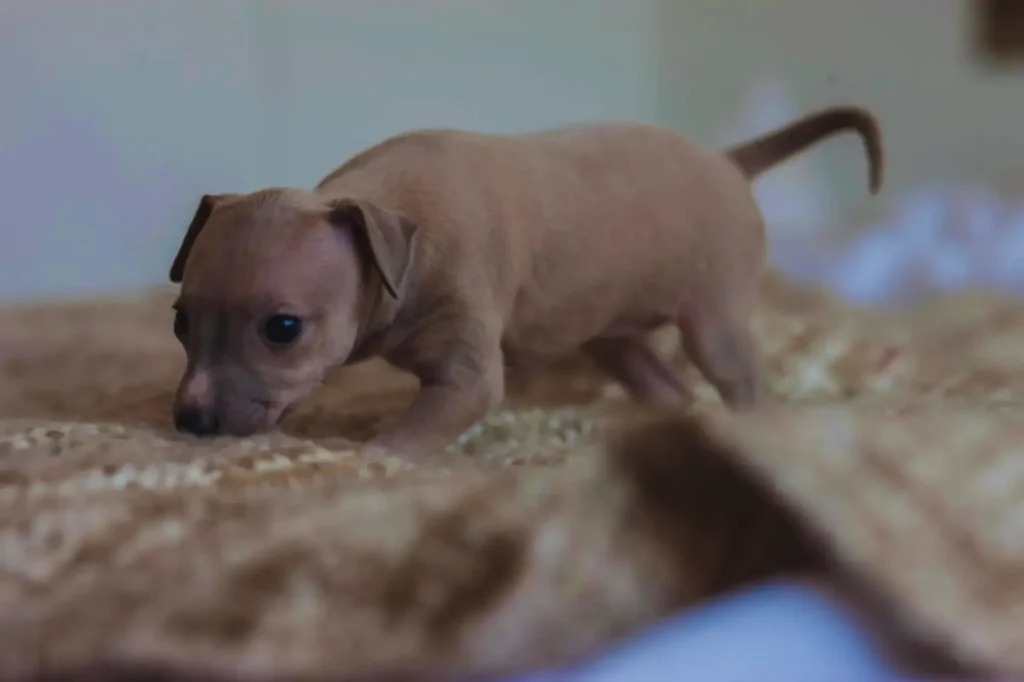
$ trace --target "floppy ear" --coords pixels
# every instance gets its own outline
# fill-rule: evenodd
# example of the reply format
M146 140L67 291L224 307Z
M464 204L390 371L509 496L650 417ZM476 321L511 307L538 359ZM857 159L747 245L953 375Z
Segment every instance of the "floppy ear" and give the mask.
M392 298L397 299L412 262L414 241L417 233L417 227L411 220L395 212L380 208L368 202L346 199L332 202L328 220L334 226L352 228L358 243L365 247L371 262L382 278L385 289Z
M207 194L202 197L184 237L177 254L170 268L169 276L171 283L181 283L186 262L195 240L207 221L213 209L217 203L230 196L226 194L212 195Z

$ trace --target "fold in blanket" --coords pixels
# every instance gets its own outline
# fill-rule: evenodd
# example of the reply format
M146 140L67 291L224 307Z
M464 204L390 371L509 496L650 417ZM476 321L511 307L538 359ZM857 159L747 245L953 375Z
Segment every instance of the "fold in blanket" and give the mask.
M357 455L352 445L409 398L409 380L373 363L342 371L276 434L199 442L173 432L168 423L170 394L183 359L169 332L168 297L19 307L3 312L0 451L0 670L24 679L343 680L482 678L572 662L673 613L742 586L777 576L807 577L833 585L868 615L883 641L932 671L1024 675L1024 580L1016 569L1024 549L1023 369L1014 358L1024 338L1024 308L989 296L944 299L900 317L848 309L820 293L769 281L757 323L777 404L747 413L729 413L711 396L690 413L640 413L579 360L539 377L448 451L418 465Z

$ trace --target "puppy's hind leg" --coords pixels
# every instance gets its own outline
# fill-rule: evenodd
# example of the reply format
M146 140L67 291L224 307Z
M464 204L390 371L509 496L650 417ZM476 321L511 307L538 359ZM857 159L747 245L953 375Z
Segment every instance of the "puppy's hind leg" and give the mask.
M684 350L708 380L716 387L725 403L734 408L752 407L762 401L763 395L759 350L749 326L749 317L719 308L697 315L688 315L679 322Z
M649 404L674 405L687 405L693 401L693 394L680 380L676 373L647 343L644 338L624 337L608 337L591 340L583 346L583 350L596 362L598 366L619 381L637 402Z

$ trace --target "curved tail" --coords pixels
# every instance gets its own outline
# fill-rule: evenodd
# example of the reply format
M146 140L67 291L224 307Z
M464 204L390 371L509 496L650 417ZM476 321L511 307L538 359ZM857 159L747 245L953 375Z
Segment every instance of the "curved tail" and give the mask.
M802 118L782 128L736 146L726 151L726 155L752 179L763 172L825 138L846 130L854 130L861 136L869 163L869 188L872 193L876 193L881 189L884 163L880 129L875 117L864 109L850 106L829 108Z

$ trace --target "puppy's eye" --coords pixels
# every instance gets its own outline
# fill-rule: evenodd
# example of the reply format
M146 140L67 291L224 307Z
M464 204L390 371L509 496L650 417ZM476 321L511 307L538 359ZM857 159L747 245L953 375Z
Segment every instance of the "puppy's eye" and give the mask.
M302 320L294 315L278 314L270 317L263 323L262 334L265 340L274 346L287 346L293 344L299 337L302 331Z
M184 339L187 335L188 331L188 318L186 314L180 310L175 310L175 314L173 326L175 336L180 340Z

